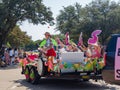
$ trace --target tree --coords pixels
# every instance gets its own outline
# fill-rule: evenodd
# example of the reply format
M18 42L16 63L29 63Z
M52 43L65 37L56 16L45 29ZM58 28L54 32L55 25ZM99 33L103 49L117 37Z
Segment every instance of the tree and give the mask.
M80 32L81 25L80 27L81 19L80 21L82 13L83 12L81 7L82 6L77 3L75 5L76 6L69 5L71 6L65 7L62 8L65 10L60 10L60 15L57 16L57 29L60 30L61 33L64 34L67 32L68 32L73 35L70 37L73 38L75 41L77 37L78 38L81 31Z
M72 5L65 7L63 7L63 10L61 10L59 15L57 17L57 25L58 31L59 29L61 33L65 34L66 32L70 32L70 35L72 39L76 42L76 39L78 42L78 39L80 32L83 32L83 37L85 42L87 42L88 38L92 37L91 36L91 34L94 30L101 29L102 31L102 32L100 36L100 40L102 43L103 45L107 41L111 34L116 33L120 33L120 4L113 1L107 0L95 0L93 1L84 7L80 7L82 6L77 3L73 6Z
M51 10L42 3L42 0L2 0L2 2L0 4L0 48L1 50L2 45L4 42L9 32L11 32L16 25L16 23L21 22L25 20L27 20L31 23L36 24L40 24L53 23L53 19Z
M117 9L120 9L120 7L119 3L113 2L115 1L110 2L110 0L97 0L92 2L87 6L85 7L87 12L86 15L87 17L85 18L89 21L88 23L90 24L86 24L84 27L84 31L85 29L87 33L88 32L87 28L85 27L90 27L91 31L90 29L89 31L92 32L91 30L102 29L100 30L102 30L101 39L100 37L102 44L105 44L107 39L109 38L111 34L120 32L119 29L120 31L120 22L119 24L120 18L120 11Z
M9 34L6 38L6 43L8 43L8 41L11 46L12 47L16 47L17 48L21 47L25 47L25 45L26 45L31 41L32 41L30 36L28 36L26 32L20 31L22 30L18 27L20 26L16 26Z
M27 44L25 46L25 50L29 51L32 50L37 50L39 46L39 45L42 40L38 40L36 41L31 41Z

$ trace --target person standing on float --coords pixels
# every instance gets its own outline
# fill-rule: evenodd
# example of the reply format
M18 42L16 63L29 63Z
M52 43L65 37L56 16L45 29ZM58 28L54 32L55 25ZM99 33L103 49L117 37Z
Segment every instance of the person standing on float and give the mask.
M57 42L52 38L51 37L50 33L48 32L46 32L45 35L45 39L41 42L39 46L40 46L41 51L47 56L47 62L48 63L44 64L48 66L48 72L53 71L53 61L55 56L56 58L56 53L53 47L53 46L57 46ZM42 49L41 50L41 48L42 48Z

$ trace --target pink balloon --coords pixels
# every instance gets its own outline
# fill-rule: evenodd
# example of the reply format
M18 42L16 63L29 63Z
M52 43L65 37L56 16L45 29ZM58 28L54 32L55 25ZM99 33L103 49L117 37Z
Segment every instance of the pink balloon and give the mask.
M98 40L98 35L103 31L99 30L96 30L92 32L91 37L93 37L88 39L88 44L96 44Z

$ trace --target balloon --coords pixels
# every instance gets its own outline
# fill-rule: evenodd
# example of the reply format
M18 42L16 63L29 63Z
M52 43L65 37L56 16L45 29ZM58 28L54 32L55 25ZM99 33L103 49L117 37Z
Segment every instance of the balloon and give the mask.
M98 35L103 31L99 30L96 30L92 32L91 37L93 37L88 39L88 44L90 44L95 45L98 41L98 36L96 35Z

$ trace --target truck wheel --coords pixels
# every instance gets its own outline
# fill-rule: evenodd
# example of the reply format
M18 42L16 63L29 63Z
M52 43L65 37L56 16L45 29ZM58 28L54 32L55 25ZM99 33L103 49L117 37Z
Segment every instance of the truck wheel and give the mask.
M83 79L83 81L87 82L88 81L90 80L88 79Z
M40 79L40 77L36 68L37 67L31 67L30 74L30 80L32 84L38 84Z
M27 82L30 82L30 70L28 66L27 66L24 71L24 74Z

